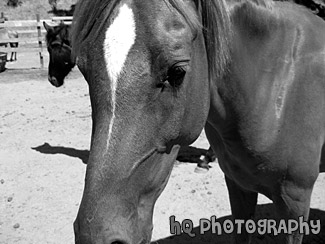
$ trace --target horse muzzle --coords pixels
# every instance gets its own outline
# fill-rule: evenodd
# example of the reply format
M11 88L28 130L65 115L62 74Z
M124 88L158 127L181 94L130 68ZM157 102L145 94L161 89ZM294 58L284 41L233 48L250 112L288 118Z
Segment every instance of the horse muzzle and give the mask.
M48 76L48 79L51 84L56 87L59 87L63 85L63 82L59 82L57 78L53 76Z

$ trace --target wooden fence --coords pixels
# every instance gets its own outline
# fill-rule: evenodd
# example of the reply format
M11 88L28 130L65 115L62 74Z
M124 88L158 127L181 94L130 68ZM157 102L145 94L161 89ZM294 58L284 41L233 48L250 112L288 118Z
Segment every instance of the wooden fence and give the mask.
M51 19L40 19L40 17L37 13L35 20L31 20L5 21L4 23L0 23L0 29L4 28L18 32L18 38L0 39L0 43L18 42L19 46L16 48L11 48L9 44L8 47L0 46L0 52L4 52L31 53L39 53L40 61L40 65L42 69L44 66L44 61L43 56L44 52L47 52L46 43L45 37L46 31L43 25L43 20L47 23L52 26L58 25L59 23L63 22L66 24L72 24L72 17L68 16L64 17L54 17Z

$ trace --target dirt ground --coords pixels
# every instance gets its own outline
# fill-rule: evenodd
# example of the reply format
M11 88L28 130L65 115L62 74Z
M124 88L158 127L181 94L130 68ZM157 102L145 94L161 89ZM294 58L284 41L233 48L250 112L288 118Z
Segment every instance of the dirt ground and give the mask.
M90 105L87 85L76 67L62 88L52 87L47 80L47 69L39 69L38 55L18 55L18 61L7 65L7 70L0 75L0 244L18 243L27 244L73 243L74 238L72 225L77 213L84 185L85 164L89 148L91 128ZM176 162L169 183L156 204L154 218L153 243L166 244L211 243L230 243L230 234L215 235L208 233L200 236L198 226L200 218L209 218L214 215L221 222L230 218L230 207L223 174L216 160L207 174L198 174L194 172L196 164ZM319 176L314 189L311 205L311 219L321 219L322 231L317 235L309 235L304 239L304 243L325 243L325 174ZM196 238L189 238L187 234L172 237L169 226L169 218L173 214L178 222L188 218L193 221ZM269 200L260 195L257 210L258 218L274 218L274 212ZM253 243L278 243L272 236L261 236L255 235ZM203 132L193 146L208 149L208 143Z

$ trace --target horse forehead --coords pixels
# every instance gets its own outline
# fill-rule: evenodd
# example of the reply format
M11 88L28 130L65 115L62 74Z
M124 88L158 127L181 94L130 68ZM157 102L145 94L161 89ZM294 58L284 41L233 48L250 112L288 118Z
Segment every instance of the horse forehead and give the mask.
M136 36L136 24L133 11L131 7L127 3L123 3L119 8L117 14L110 24L106 30L104 42L103 46L104 50L104 55L108 74L112 82L116 82L120 73L122 72L123 68L129 52L135 42Z

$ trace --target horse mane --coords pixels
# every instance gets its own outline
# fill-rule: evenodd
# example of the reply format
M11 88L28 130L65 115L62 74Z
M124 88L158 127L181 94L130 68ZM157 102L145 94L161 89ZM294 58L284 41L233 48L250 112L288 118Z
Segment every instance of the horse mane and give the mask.
M276 24L277 15L273 7L275 3L271 0L233 0L232 3L233 4L230 8L231 19L234 24L239 27L240 31L242 31L251 36L260 37L270 33L271 28Z
M226 4L224 0L200 0L202 8L202 20L206 46L209 69L209 75L210 79L214 79L220 76L225 72L228 62L230 56L229 53L229 46L231 30L231 25L228 10L227 12Z
M226 6L225 0L193 0L201 14L203 33L205 40L209 70L209 77L214 78L224 73L229 57L229 52L228 48L230 33L230 20ZM96 23L100 16L104 13L103 19L108 21L114 12L115 7L119 4L121 0L80 0L76 7L74 18L72 37L73 56L78 56L81 48L81 44L90 36L97 38L102 26L106 22ZM180 0L163 0L170 4L180 12L191 27L197 27L198 20L198 16L190 13ZM95 24L100 24L94 28Z
M229 51L230 27L230 20L228 11L224 0L193 0L201 14L202 22L203 33L205 41L207 58L208 59L209 75L210 79L215 79L223 74L226 70L229 58ZM194 23L196 22L190 19L192 16L187 14L188 10L185 8L181 8L179 4L180 0L168 0L184 17L189 23Z

